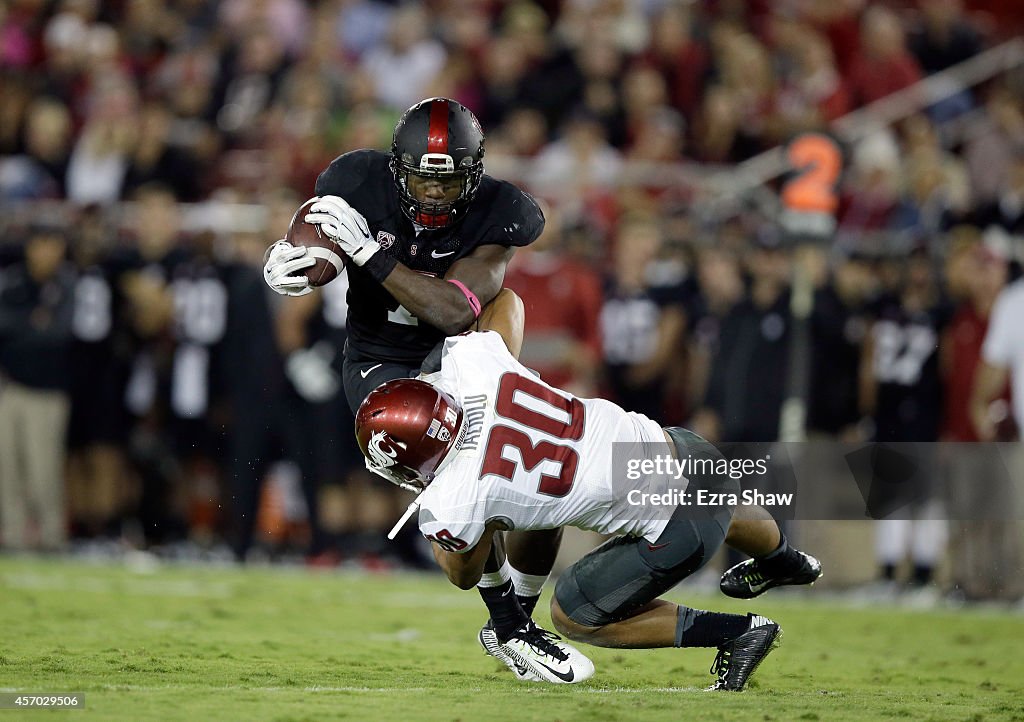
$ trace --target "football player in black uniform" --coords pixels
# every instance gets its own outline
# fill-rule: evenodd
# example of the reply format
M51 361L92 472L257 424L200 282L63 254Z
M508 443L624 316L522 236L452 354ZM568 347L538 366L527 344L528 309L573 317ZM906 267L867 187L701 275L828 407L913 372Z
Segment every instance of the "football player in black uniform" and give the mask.
M932 261L926 248L918 246L907 257L891 260L902 272L898 287L875 303L875 319L863 349L861 392L863 408L872 414L875 424L875 441L906 449L913 455L918 471L905 487L916 490L911 504L895 510L877 523L876 552L881 574L881 590L887 595L904 589L895 584L896 572L909 547L913 565L912 587L923 593L914 594L925 600L934 593L926 590L945 548L947 522L942 519L935 482L941 472L931 444L939 440L944 402L944 388L940 371L940 339L951 315L948 304L941 294Z
M349 284L347 330L343 376L346 395L353 414L370 391L386 381L417 375L422 367L438 362L426 359L446 336L463 332L476 323L484 306L499 296L507 264L516 248L533 242L543 230L544 216L531 197L513 185L487 176L483 173L484 134L475 116L461 104L444 98L429 98L408 109L394 130L391 153L360 149L337 157L319 176L315 190L318 198L304 218L336 242L346 256ZM529 618L557 553L561 530L510 533L507 540L510 569L493 558L478 588L492 616L479 635L486 652L514 637L535 639L538 644L557 644L556 637L536 627ZM305 247L294 247L282 239L269 248L264 272L267 283L278 293L301 296L312 290L301 271L315 263ZM529 678L508 663L521 679Z

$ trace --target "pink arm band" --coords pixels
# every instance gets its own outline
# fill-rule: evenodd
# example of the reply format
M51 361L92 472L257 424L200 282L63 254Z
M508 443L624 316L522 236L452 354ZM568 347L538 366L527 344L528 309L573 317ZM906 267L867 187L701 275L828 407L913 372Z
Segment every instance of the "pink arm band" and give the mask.
M468 301L475 318L479 317L482 309L480 302L474 293L460 281L453 279L449 279L448 282L456 286L461 291Z

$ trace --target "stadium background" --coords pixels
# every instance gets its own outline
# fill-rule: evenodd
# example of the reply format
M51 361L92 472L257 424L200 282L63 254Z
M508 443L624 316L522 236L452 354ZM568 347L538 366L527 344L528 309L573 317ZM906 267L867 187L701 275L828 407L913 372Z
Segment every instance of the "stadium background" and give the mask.
M517 254L506 281L528 304L523 362L575 393L604 395L667 424L683 424L717 440L871 439L876 429L910 426L908 441L974 440L966 409L977 343L943 370L935 360L956 345L948 331L964 311L1019 275L1024 252L1024 17L1013 0L698 2L586 0L555 2L325 2L13 0L0 9L0 279L27 272L38 281L34 301L0 295L0 313L31 319L32 330L0 338L0 384L23 391L39 432L5 423L0 403L0 457L49 460L32 490L10 463L0 466L4 551L68 552L72 559L118 559L141 551L158 559L194 561L269 560L375 570L424 565L421 548L381 541L404 501L365 477L355 456L337 375L344 316L343 280L303 304L275 297L260 280L262 256L333 156L358 147L387 148L399 112L423 96L452 96L476 112L487 134L486 171L519 183L544 203L549 225L540 242ZM896 524L874 555L874 522L797 524L790 531L827 564L826 584L908 604L1020 599L1020 529L1010 522L994 533L956 524ZM934 311L935 355L906 393L927 403L911 421L864 413L858 399L864 341L879 300L910 288ZM842 175L794 188L789 141L805 131L826 132L837 146L815 140L810 148L842 163ZM808 320L793 299L810 291L817 301ZM593 541L578 536L565 545L571 557ZM981 550L946 543L965 539L986 540Z

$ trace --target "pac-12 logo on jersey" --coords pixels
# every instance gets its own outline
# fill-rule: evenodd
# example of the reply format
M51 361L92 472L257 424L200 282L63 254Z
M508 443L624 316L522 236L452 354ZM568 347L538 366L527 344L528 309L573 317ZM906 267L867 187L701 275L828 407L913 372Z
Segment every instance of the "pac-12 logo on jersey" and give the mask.
M398 452L390 446L392 443L404 449L406 445L401 442L390 440L385 431L380 431L372 433L367 449L375 465L382 467L388 467L395 465ZM386 448L384 444L389 444Z
M382 249L388 249L395 243L396 237L391 233L384 231L379 231L377 235L377 241Z

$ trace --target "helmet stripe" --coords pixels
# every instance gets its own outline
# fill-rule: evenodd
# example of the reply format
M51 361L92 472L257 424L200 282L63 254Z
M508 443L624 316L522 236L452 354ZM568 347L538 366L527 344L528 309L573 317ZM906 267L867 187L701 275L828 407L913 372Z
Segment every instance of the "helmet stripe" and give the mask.
M431 105L430 117L427 142L427 153L448 154L448 122L449 110L447 100L434 100Z

